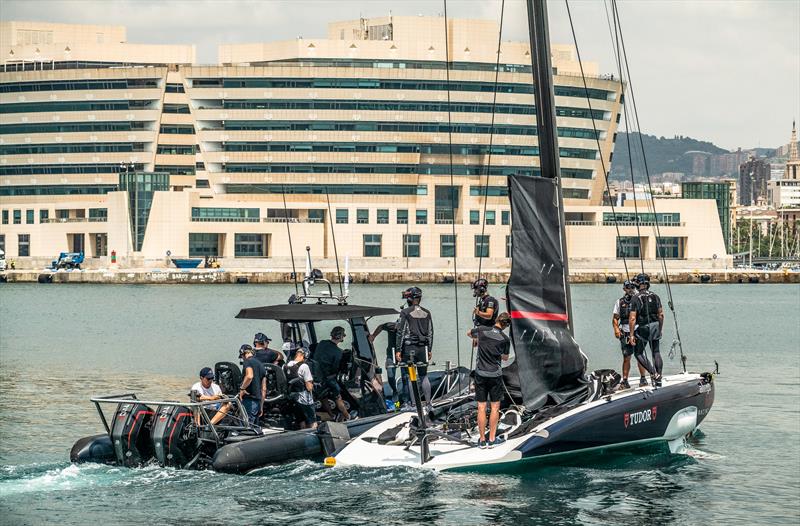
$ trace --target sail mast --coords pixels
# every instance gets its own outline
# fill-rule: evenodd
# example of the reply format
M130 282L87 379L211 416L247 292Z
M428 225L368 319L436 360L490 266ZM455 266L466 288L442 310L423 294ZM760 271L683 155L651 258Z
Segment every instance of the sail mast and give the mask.
M534 84L540 166L541 176L553 179L557 182L557 193L561 250L564 272L564 290L566 295L567 325L570 333L574 335L571 295L569 285L569 272L566 242L565 221L561 183L554 94L552 79L552 69L546 0L527 0L527 8L531 48L532 68Z

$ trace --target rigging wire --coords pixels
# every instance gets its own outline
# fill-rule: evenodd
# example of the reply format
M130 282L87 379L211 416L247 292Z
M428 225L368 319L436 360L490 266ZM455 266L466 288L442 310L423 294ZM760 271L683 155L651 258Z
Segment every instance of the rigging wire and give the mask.
M637 244L639 248L639 257L641 272L645 274L644 263L644 254L641 240L640 217L638 209L633 163L633 153L631 148L630 135L630 128L629 113L623 103L621 110L624 115L624 124L627 148L629 153L628 157L633 196L634 212L636 230L637 234ZM621 87L621 98L624 104L625 90L625 77L622 70L621 61L617 58L621 56L619 48L620 45L618 36L616 18L613 25L615 30L614 37L615 56L619 74Z
M450 191L451 211L454 217L452 224L452 233L455 250L453 259L455 316L456 322L456 346L458 367L461 368L460 337L458 299L457 244L455 218L455 200L453 168L452 116L451 111L450 72L449 35L448 27L447 0L443 0L445 35L445 62L447 94L448 134L450 178ZM461 375L458 376L459 392L462 388L461 383ZM481 251L483 244L481 243Z
M484 236L486 223L486 214L488 203L488 191L491 174L491 163L493 144L493 135L495 124L495 115L497 99L497 89L499 77L499 68L503 27L505 0L501 0L499 31L498 36L497 51L495 67L495 76L493 90L493 97L489 139L486 173L486 181L483 189L484 197L482 217L481 240ZM482 271L483 251L480 252L477 277L479 280L482 276ZM476 307L478 302L476 298Z
M284 217L286 224L287 233L289 244L290 254L292 266L292 278L294 282L295 294L299 296L299 292L296 269L293 251L293 245L287 207L285 191L285 183L282 183L282 194L284 213Z
M569 0L565 0L566 7L574 44L581 73L581 76L592 123L593 130L600 158L606 190L608 195L617 236L617 246L619 246L621 236L615 206L611 194L608 173L602 151L598 132L595 121L594 113L589 92L575 30L569 5ZM626 255L621 251L626 278L628 281L630 277Z
M616 0L611 0L615 24L618 30L622 53L620 62L624 62L629 85L635 125L638 132L638 137L646 179L650 196L647 206L652 207L654 232L656 236L656 246L661 235L658 218L656 212L651 179L647 163L638 113L623 34ZM659 254L658 247L656 247L656 258L660 260L668 296L668 305L672 313L676 337L670 350L671 355L676 347L679 351L684 372L686 372L686 357L683 351L682 342L680 335L677 314L674 307L674 301L668 274L665 256Z
M326 198L327 200L328 216L331 226L331 232L334 250L338 280L340 292L340 297L344 297L343 287L343 283L338 257L338 253L335 232L334 222L332 218L331 206L328 186L326 183L325 188Z

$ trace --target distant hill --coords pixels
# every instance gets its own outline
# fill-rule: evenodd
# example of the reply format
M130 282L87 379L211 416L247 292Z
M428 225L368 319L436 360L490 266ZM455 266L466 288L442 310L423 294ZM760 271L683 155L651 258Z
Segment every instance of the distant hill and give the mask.
M713 155L727 153L728 151L709 142L681 136L670 138L642 134L641 138L646 153L648 170L652 174L658 174L666 172L681 172L689 174L693 172L693 155L687 155L687 152L705 152ZM619 131L615 144L611 170L613 179L630 178L630 167L627 134ZM641 151L638 133L630 133L630 143L634 153L633 163L635 174L643 173L641 157Z

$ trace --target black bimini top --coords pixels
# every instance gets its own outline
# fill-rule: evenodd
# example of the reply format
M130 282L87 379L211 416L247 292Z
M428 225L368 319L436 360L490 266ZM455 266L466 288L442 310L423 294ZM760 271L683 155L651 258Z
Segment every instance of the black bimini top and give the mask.
M283 304L242 309L235 317L241 319L251 319L274 320L286 322L311 322L329 320L345 320L355 318L367 318L375 316L395 315L399 314L397 310L390 308L375 307L354 305L308 304Z

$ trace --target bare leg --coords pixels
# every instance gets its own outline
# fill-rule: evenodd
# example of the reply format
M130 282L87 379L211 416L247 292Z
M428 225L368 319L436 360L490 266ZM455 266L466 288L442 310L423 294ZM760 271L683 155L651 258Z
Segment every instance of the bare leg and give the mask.
M489 425L490 429L489 434L489 441L492 442L496 437L496 432L498 425L499 420L499 416L500 402L496 402L492 401L490 407L490 414ZM484 413L485 416L485 410Z
M230 409L230 404L224 404L220 409L212 419L210 424L215 425L221 421L227 414Z
M639 372L641 377L643 377L645 376L647 372L645 368L637 361L637 364Z
M348 420L350 419L350 415L345 406L342 398L339 396L336 400L336 405L341 414L342 414L343 420Z
M622 374L623 381L628 379L631 363L631 356L629 355L623 357ZM639 366L641 370L641 365L639 365Z
M485 440L485 433L487 421L486 408L486 402L478 402L478 409L477 420L478 424L479 436L480 440Z

